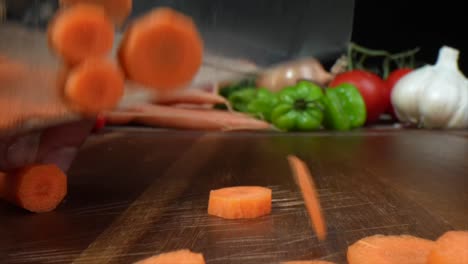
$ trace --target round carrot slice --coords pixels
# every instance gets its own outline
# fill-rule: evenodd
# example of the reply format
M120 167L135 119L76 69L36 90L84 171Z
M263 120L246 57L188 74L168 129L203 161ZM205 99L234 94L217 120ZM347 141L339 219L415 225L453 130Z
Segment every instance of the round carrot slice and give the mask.
M106 56L111 52L114 41L114 28L109 18L102 7L90 4L77 4L72 7L60 11L50 22L48 30L49 47L53 49L53 51L64 59L66 63L73 65L78 63L89 57Z
M396 236L391 236L376 235L364 238L356 242L348 248L347 257L349 264L420 264L426 264L429 253L434 247L435 243L436 242L408 235Z
M108 15L114 22L116 25L120 25L124 23L124 22L130 14L132 9L132 0L60 0L60 6L67 7L82 3L87 3L102 6Z
M468 264L468 231L450 231L447 232L437 239L436 243L434 248L429 255L427 264Z
M65 85L65 97L70 101L73 106L77 107L80 112L87 114L94 114L113 109L118 103L123 95L124 89L124 79L123 74L117 66L113 63L104 59L94 58L85 61L77 67L72 70L67 79Z
M271 213L272 193L271 189L263 187L253 186L238 186L236 187L231 187L214 190L210 192L208 208L208 214L228 219L255 218Z
M3 193L2 197L12 203L29 211L39 213L52 211L62 202L67 192L67 177L56 165L33 165L31 166L25 167L12 174L4 176L4 186L2 189Z
M186 249L182 249L184 250L179 250L160 254L137 262L134 264L173 264L177 263L190 264L205 264L204 256L200 253L195 253Z
M140 18L133 23L126 32L120 46L118 54L119 60L128 78L154 89L167 90L180 88L188 83L193 79L202 64L203 46L202 40L193 21L188 17L174 10L167 8L159 8Z

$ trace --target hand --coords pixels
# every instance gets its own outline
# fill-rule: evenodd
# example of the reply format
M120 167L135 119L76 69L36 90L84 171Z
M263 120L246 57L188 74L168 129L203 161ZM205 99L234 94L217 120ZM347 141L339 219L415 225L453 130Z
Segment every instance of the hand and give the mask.
M94 120L85 120L81 121L76 121L51 127L40 131L35 131L0 139L0 171L8 172L13 169L22 167L28 165L40 163L55 164L65 172L69 169L77 153L79 147L83 144L93 128Z

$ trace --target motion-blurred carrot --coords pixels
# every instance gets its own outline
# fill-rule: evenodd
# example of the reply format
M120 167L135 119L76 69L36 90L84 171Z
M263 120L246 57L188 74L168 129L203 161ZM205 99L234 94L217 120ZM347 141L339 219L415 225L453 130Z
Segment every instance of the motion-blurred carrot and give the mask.
M121 43L118 54L120 63L126 74L127 78L154 89L165 90L171 90L180 88L190 82L194 77L201 66L203 53L203 45L202 40L193 21L188 17L174 10L167 8L159 8L152 11L133 22L127 30Z
M196 89L192 89L188 90L179 90L167 92L162 92L157 94L153 103L165 105L186 104L191 104L200 105L209 104L213 105L218 104L223 104L227 105L230 103L225 98L219 95L201 90Z
M66 79L64 93L67 100L82 113L97 114L101 112L113 109L119 102L123 95L125 82L123 74L117 65L105 59L96 58L92 58L86 60L71 70Z
M176 264L180 263L181 264L205 264L204 256L200 253L195 253L186 249L182 250L178 250L164 253L144 259L134 263L135 264Z
M59 2L61 7L69 7L80 3L84 3L95 4L103 7L108 15L114 22L118 26L122 25L127 18L130 14L132 10L132 0L60 0Z
M125 111L115 111L106 114L107 123L111 124L122 125L127 123L134 122L146 125L167 128L191 129L200 130L264 130L271 129L271 125L263 121L241 114L224 111L212 110L186 109L166 106L150 105L145 104Z
M25 167L11 174L0 173L0 197L5 200L29 211L37 213L48 212L54 210L62 201L67 193L67 177L56 165L33 165L31 166Z
M295 156L291 155L287 157L291 167L296 180L301 190L304 200L307 209L317 236L321 240L325 240L327 233L325 221L322 213L320 204L316 190L315 185L306 164L301 160Z
M91 4L85 4L81 3L60 11L56 15L49 24L48 29L48 36L49 46L52 51L61 57L67 64L72 65L79 63L85 59L90 57L107 56L111 52L114 42L114 29L112 23L103 8L99 6Z
M448 231L438 238L436 242L434 247L430 253L428 259L428 264L468 264L468 231Z

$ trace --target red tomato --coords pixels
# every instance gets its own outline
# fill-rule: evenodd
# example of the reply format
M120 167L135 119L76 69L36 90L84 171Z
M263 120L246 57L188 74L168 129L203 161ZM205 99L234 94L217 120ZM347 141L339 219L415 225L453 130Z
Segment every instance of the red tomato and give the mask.
M395 70L388 76L386 80L388 92L386 93L390 101L391 99L391 93L396 83L404 76L412 71L412 69L410 68L403 68ZM393 108L393 106L390 102L389 108L385 111L391 114L393 118L397 118Z
M389 97L387 96L388 90L384 81L376 74L361 70L353 70L337 75L335 78L329 85L332 88L337 86L343 83L348 83L353 85L357 87L361 94L364 100L366 105L367 115L367 123L371 123L377 121L382 113L383 114L388 107L390 103Z

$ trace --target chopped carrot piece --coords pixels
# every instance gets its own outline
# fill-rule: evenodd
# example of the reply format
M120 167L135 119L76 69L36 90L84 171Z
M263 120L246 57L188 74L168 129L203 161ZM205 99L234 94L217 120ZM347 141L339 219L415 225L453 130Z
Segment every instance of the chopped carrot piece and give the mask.
M283 262L280 264L335 264L332 262L317 260L313 260L311 261L293 261Z
M179 263L182 264L205 264L204 256L200 253L195 253L186 249L182 249L184 250L179 250L160 254L140 261L133 263L136 264L175 264Z
M137 19L127 30L121 43L118 54L119 60L128 78L154 89L167 90L177 89L189 83L194 77L201 66L203 53L203 45L202 40L193 21L188 17L174 10L167 8L159 8L150 12L141 18Z
M468 264L468 231L448 231L440 237L437 240L433 249L430 253L428 259L428 264Z
M325 221L322 212L315 185L311 176L310 172L305 163L295 156L289 155L288 158L292 171L297 183L301 190L305 204L312 222L313 226L318 238L322 240L326 239L327 231Z
M88 4L79 4L69 8L59 11L49 24L48 33L49 47L65 61L68 65L74 65L79 63L89 57L96 57L107 56L111 52L114 42L114 28L109 18L102 7Z
M144 125L169 128L219 131L220 130L264 130L271 129L271 124L246 115L232 112L213 110L185 109L174 107L155 105L148 105L144 104L125 111L115 111L106 114L106 119L109 124L123 125L132 122L140 123Z
M2 175L3 180L0 183L2 185L0 197L31 212L39 213L53 211L63 200L67 192L67 177L56 165L31 165L23 168L12 174Z
M391 236L376 235L364 238L356 242L348 248L347 257L349 264L373 264L377 263L382 264L426 264L429 253L434 247L435 243L436 242L408 235L396 236Z
M102 6L105 10L109 17L113 20L115 24L119 26L123 24L132 11L132 0L60 0L60 6L65 7L69 7L77 4L84 3L94 4Z
M255 218L269 214L271 212L272 194L271 189L263 187L253 186L238 186L236 187L229 187L211 191L209 197L208 214L228 219Z
M74 106L84 113L96 114L100 112L113 109L119 102L123 95L125 82L123 74L116 64L104 59L92 58L85 61L72 70L68 76L65 85L65 96L71 103Z

